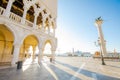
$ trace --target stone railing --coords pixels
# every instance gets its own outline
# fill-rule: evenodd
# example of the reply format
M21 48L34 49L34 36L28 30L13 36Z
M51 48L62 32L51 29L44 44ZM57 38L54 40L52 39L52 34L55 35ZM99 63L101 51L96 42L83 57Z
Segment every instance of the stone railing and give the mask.
M27 20L25 20L25 24L28 26L33 27L33 23Z
M11 12L9 18L17 22L21 22L21 17L20 17L17 15Z
M4 8L0 7L0 15L2 15L5 10Z

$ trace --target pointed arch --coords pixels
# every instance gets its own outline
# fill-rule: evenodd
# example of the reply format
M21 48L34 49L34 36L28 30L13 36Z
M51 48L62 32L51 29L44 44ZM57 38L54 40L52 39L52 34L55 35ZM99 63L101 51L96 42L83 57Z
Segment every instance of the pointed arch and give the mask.
M34 54L35 56L34 52L35 54L36 48L37 46L38 48L39 42L38 38L34 35L26 35L24 39L23 38L23 42L20 49L19 60L23 60L30 57L30 56Z
M44 48L46 43L49 43L51 45L51 49L55 48L55 45L52 39L46 39L43 43L43 50Z
M41 28L42 26L43 20L42 22L43 16L42 18L42 13L39 13L39 16L37 18L37 24L39 27L37 28Z
M15 0L13 3L13 4L11 8L11 12L12 12L22 17L23 15L23 11L24 11L23 7L24 5L23 0Z
M33 23L34 21L34 15L35 11L34 10L34 6L30 6L29 10L27 12L26 19L31 22Z

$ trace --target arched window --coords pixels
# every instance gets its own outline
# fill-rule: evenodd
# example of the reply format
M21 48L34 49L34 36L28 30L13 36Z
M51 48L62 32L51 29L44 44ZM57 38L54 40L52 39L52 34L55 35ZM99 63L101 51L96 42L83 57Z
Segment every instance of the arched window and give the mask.
M22 17L24 9L23 11L23 9L24 3L23 5L23 0L15 0L15 1L12 6L11 11L12 12Z
M8 0L0 0L0 6L6 9L7 3L8 5Z
M30 21L30 22L34 22L34 9L32 5L27 12L27 14L26 19Z
M37 18L37 24L39 27L40 29L42 26L42 14L40 12L39 15Z

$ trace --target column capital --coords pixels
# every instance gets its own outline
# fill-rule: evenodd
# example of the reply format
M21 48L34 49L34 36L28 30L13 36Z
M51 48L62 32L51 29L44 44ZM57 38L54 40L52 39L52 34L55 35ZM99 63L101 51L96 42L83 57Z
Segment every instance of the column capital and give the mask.
M46 18L44 17L43 16L42 21L45 22Z
M39 8L39 12L43 13L41 12L45 9L43 8Z
M24 5L23 7L24 11L27 11L29 8L28 7Z
M42 40L40 44L39 42L38 49L41 50L39 49L43 50L43 42Z
M39 12L37 11L35 11L34 16L38 16L39 14Z
M39 48L38 47L39 51L44 51L44 48Z
M47 18L49 14L44 14L42 15L45 20Z

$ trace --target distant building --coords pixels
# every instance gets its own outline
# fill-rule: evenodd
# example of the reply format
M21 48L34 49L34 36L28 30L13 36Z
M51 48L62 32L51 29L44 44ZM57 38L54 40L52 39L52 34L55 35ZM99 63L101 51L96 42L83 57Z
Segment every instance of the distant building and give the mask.
M93 55L89 52L83 52L82 55L84 57L91 57Z
M74 54L78 56L82 56L82 52L80 51L76 51Z
M70 52L67 52L63 55L66 56L73 56L86 57L91 57L93 55L89 52L87 52L75 51L74 53Z
M104 56L111 57L120 57L120 53L111 53L113 52L107 54Z
M120 53L115 52L117 53L113 52L108 52L108 53L103 56L106 57L120 57ZM97 50L93 56L94 57L101 57L100 51L99 53Z

